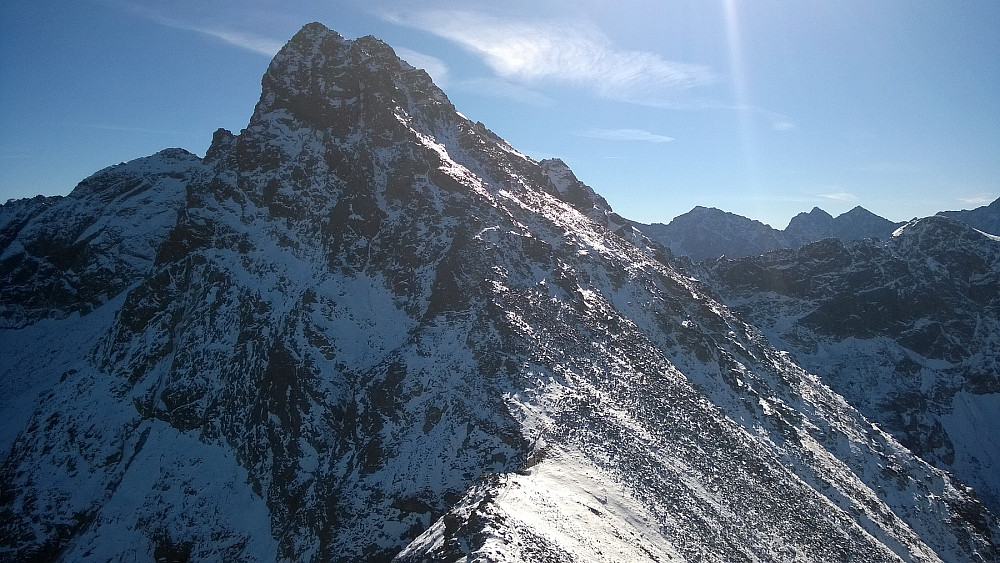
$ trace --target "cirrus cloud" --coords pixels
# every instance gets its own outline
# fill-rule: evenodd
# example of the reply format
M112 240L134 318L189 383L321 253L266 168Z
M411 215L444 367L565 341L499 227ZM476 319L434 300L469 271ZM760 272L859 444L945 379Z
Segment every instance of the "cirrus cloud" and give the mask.
M957 200L965 204L978 205L988 205L997 199L996 193L984 193L986 192L960 197Z
M593 129L576 133L577 135L591 138L618 141L635 141L655 143L659 143L672 142L674 138L667 136L652 133L648 131L639 129Z
M655 53L619 49L599 30L591 26L551 22L531 22L507 20L466 11L430 11L432 12L386 14L385 18L391 22L419 29L457 43L480 58L500 77L523 82L551 81L571 84L590 89L602 97L648 106L667 107L675 105L679 92L693 87L717 82L718 78L708 67L668 60Z
M222 26L201 25L165 16L160 13L149 8L137 5L128 6L136 15L163 26L181 30L194 32L220 40L230 45L272 58L283 47L284 42L248 32L238 31Z
M186 27L176 26L181 29L185 29L213 37L231 45L270 57L274 56L283 46L284 42L275 40L254 34L218 28L212 28L190 25Z
M846 202L855 202L860 199L855 194L843 191L838 192L823 194L819 194L819 197L837 201Z

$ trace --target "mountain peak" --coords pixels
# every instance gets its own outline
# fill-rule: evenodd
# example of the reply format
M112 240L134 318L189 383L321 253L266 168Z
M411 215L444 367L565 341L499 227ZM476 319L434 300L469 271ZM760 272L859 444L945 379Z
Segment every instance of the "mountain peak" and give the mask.
M304 34L309 35L327 34L330 33L339 36L339 34L321 23L314 21L304 25L297 34L292 37L294 38Z
M567 164L559 158L553 158L540 161L539 163L550 182L556 196L585 213L589 213L593 210L598 210L602 212L610 212L611 208L607 201L590 187L579 180Z
M815 206L809 213L803 212L793 217L784 231L784 233L800 244L807 241L813 241L832 236L832 232L831 225L833 221L833 217L827 212Z
M859 205L846 212L837 217L841 217L847 215L866 215L864 216L872 215L876 215L862 206Z
M371 35L352 41L316 22L306 25L276 54L262 79L262 93L251 121L251 129L267 116L278 121L292 117L318 128L329 130L337 136L346 136L354 132L391 130L399 125L400 113L412 114L416 105L428 110L434 107L443 107L451 113L454 108L440 89L435 86L425 71L417 69L402 61L388 45Z
M318 22L313 22L304 25L296 34L292 36L278 54L283 52L287 55L289 51L294 52L309 52L323 50L326 43L338 43L344 45L352 43L335 31Z
M833 219L833 216L821 208L815 206L808 212L801 212L792 218L789 227L791 227L793 223L807 221L813 224L829 221Z
M667 225L659 224L639 226L642 232L671 249L674 254L687 256L696 261L723 256L744 256L761 253L782 247L784 243L780 238L780 232L765 224L739 215L712 207L696 206L691 210L675 218Z
M223 128L219 128L214 132L212 141L205 154L205 160L210 161L215 160L218 156L227 152L233 145L235 141L235 137L231 131Z
M714 207L709 207L700 205L696 205L693 209L684 215L697 214L709 215L712 214L724 214L729 213Z

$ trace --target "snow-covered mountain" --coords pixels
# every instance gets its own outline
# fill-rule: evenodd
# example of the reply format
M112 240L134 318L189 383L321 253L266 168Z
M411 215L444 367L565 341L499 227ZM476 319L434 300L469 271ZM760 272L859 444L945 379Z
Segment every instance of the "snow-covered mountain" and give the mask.
M988 205L979 207L971 210L953 211L942 211L937 214L963 222L976 229L986 233L1000 236L1000 197Z
M962 223L939 215L914 221L901 228L884 244L869 240L844 243L831 238L793 250L778 251L751 258L705 262L705 279L712 279L725 301L766 334L771 342L794 353L796 359L917 454L973 486L987 505L1000 511L1000 421L996 416L1000 403L1000 237L985 234Z
M247 127L237 135L219 130L203 160L175 149L98 172L65 197L18 201L1 206L0 401L5 424L0 484L0 558L7 560L139 560L508 561L766 560L987 561L999 558L1000 525L969 489L911 453L713 297L713 293L633 230L559 161L536 162L458 112L423 71L408 66L377 38L345 39L319 24L308 24L276 55L262 80L262 94Z
M72 313L86 314L133 284L150 271L158 248L175 222L175 216L184 203L184 189L200 166L199 157L179 149L167 149L155 155L105 169L86 179L67 197L39 197L13 201L0 208L0 275L5 282L0 298L0 327L15 328L31 324L43 318L63 318Z
M676 256L686 256L695 261L722 256L739 257L760 254L768 251L787 247L789 243L781 232L763 223L732 213L713 208L698 206L691 210L673 219L670 223L634 224L642 233L666 247Z
M796 247L830 237L846 241L868 238L887 238L903 223L894 223L859 206L836 217L818 208L796 215L784 230L778 230L758 221L714 208L698 206L690 211L675 218L669 224L655 223L649 225L634 223L643 233L671 250L675 255L688 257L695 261L723 256L735 258L757 255L773 250Z

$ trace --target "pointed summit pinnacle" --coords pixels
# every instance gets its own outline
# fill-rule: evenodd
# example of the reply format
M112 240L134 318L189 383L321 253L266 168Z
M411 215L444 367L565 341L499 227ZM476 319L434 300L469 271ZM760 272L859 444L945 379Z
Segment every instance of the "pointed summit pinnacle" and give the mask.
M454 108L425 72L403 62L390 47L378 39L371 36L350 40L318 23L311 23L306 25L276 54L262 80L262 93L251 121L251 128L269 114L279 119L291 117L322 129L329 129L338 136L364 129L382 131L393 128L398 120L393 113L413 114L416 106L444 106L454 113Z

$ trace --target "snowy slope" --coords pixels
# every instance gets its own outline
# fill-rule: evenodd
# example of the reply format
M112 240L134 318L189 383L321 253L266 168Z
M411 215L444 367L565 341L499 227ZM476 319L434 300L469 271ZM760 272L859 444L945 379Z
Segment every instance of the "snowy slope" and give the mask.
M987 505L1000 510L1000 453L993 437L1000 431L992 406L1000 389L1000 297L1000 240L952 220L937 216L910 222L883 245L868 241L844 244L832 240L756 258L707 264L708 274L729 303L765 332L773 342L794 352L798 360L918 454L973 486Z
M167 149L154 155L107 168L82 181L69 196L11 201L0 208L0 274L5 290L0 296L0 327L20 327L44 317L63 316L73 312L85 313L121 292L149 270L157 250L183 204L186 184L200 171L200 158L180 149Z
M317 23L305 26L272 60L249 126L237 135L220 130L194 173L161 191L172 205L155 206L156 250L132 267L124 289L83 309L67 298L52 314L40 305L5 327L4 342L43 341L38 362L28 347L3 349L17 360L6 373L23 399L3 406L24 421L0 467L0 558L82 560L181 558L232 560L365 561L481 558L485 560L802 560L969 561L997 559L997 520L963 488L910 453L712 297L709 288L670 264L558 161L534 162L485 128L462 117L425 73L399 60L388 46L371 37L348 41ZM21 228L1 251L25 264L34 238ZM82 248L97 258L108 252L85 236ZM17 290L32 299L40 286L26 281ZM125 213L110 209L103 217L117 226Z

